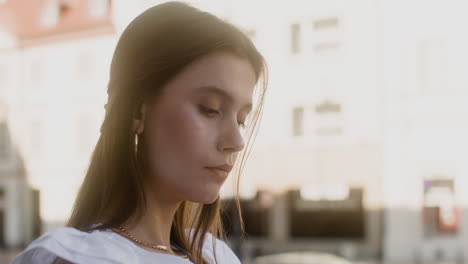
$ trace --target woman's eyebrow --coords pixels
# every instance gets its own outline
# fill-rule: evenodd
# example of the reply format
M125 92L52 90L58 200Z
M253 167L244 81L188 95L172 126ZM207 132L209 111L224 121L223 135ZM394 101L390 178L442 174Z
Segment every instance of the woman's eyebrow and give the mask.
M224 90L216 86L201 86L196 89L195 92L200 93L216 94L217 95L224 98L228 101L230 102L234 102L234 98L231 94ZM243 106L242 109L248 111L249 113L252 108L252 104L253 103L249 102Z

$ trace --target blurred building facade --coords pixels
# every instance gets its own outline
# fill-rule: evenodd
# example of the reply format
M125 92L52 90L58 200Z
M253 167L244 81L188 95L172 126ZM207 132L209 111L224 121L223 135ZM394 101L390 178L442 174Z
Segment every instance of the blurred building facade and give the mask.
M9 81L3 86L10 124L12 139L24 161L28 180L33 187L41 190L41 216L44 222L43 231L48 231L56 225L62 225L68 216L99 131L99 124L102 120L106 94L108 67L102 66L102 61L110 62L111 52L116 40L114 27L112 22L111 1L5 1L0 4L2 36L0 55L0 75Z
M380 32L382 51L383 70L381 75L385 101L384 146L384 173L383 182L386 212L385 223L385 258L402 259L411 257L418 259L423 263L432 260L467 260L466 249L468 242L467 195L468 164L466 160L468 152L466 135L468 124L464 121L468 115L467 95L468 77L463 71L468 68L467 36L463 32L468 19L462 12L468 7L465 1L382 1L380 7L382 14L379 19L382 28Z
M246 172L241 181L241 190L266 189L282 192L299 187L303 199L319 202L345 197L346 191L356 187L364 190L363 204L366 211L365 240L354 243L343 239L327 249L337 253L342 245L350 255L377 256L389 261L417 261L421 262L451 260L462 261L468 258L462 250L467 243L466 197L463 197L467 179L467 165L464 161L468 153L466 135L468 110L466 103L468 79L463 71L468 65L466 46L468 39L462 32L468 21L462 11L468 6L458 1L345 1L294 1L268 4L267 14L259 18L257 10L265 10L266 2L245 2L242 10L231 10L231 20L257 34L252 37L268 59L270 70L268 98L260 132ZM330 244L328 240L310 238L321 244Z

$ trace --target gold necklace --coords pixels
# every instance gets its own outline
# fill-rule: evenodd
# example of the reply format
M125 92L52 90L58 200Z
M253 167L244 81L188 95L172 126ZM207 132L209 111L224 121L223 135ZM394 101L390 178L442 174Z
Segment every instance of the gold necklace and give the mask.
M142 246L166 252L172 255L181 257L185 259L188 259L188 255L178 255L171 251L168 246L154 244L148 243L144 241L138 239L121 226L119 226L118 229L113 229L115 232L125 237Z

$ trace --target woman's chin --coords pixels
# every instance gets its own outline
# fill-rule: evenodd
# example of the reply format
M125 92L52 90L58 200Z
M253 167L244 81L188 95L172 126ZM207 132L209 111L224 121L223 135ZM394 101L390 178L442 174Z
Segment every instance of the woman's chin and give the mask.
M192 202L203 204L211 204L215 202L219 196L219 192L215 192L217 193L209 194L205 193L203 196L197 197L194 199L190 199L191 203Z

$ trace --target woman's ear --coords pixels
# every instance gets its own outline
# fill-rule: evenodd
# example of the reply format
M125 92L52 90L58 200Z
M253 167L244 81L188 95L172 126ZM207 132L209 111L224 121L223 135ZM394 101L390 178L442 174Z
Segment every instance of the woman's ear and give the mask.
M138 134L141 134L144 130L144 124L146 113L147 105L146 103L142 103L135 113L133 119L133 131Z

